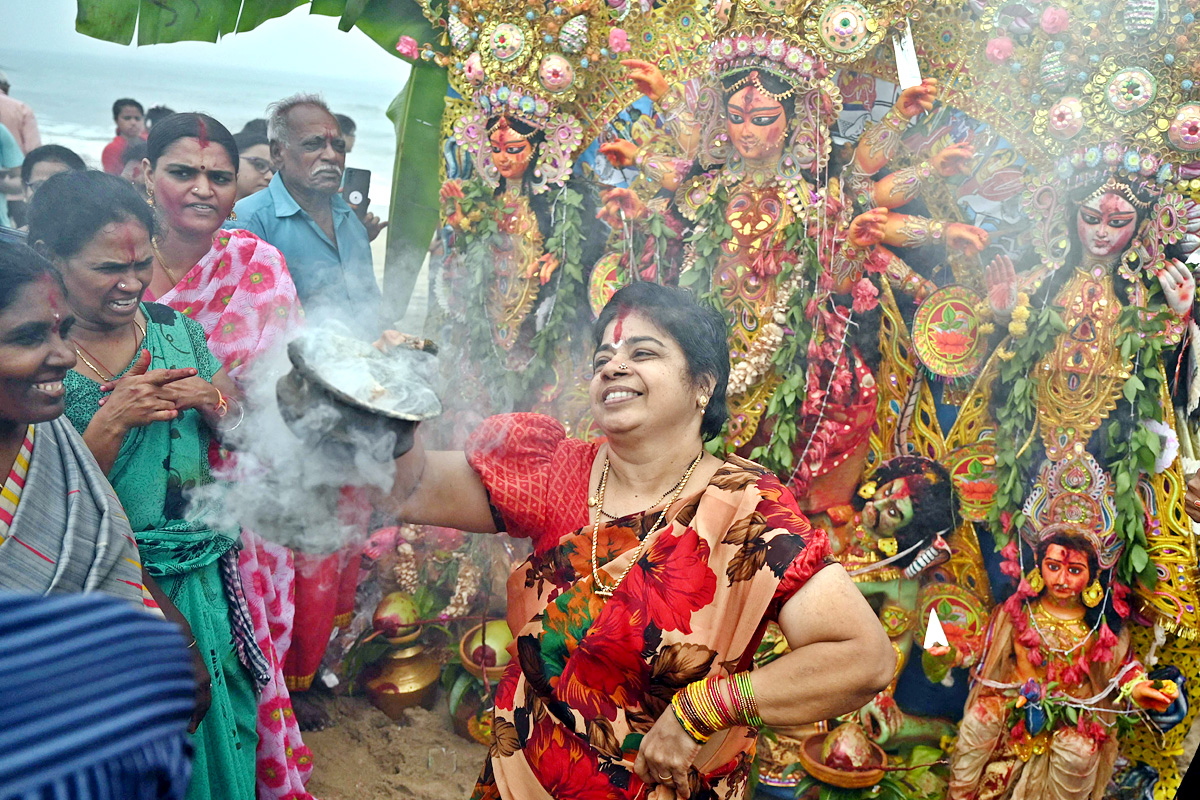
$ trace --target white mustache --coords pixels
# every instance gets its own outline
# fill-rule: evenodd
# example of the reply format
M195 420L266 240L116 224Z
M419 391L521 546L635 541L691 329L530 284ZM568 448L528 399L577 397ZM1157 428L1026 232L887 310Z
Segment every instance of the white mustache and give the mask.
M340 179L343 173L343 170L333 167L322 167L317 169L316 169L311 173L313 177L320 176L327 173L336 176Z

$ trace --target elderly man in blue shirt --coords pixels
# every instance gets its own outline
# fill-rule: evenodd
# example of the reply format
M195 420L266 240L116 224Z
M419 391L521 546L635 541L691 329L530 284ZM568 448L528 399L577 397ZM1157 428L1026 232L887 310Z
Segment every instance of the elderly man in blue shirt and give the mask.
M336 119L318 94L297 94L269 106L267 125L271 156L279 169L266 189L242 199L235 206L238 226L255 234L282 251L302 302L310 315L328 313L370 336L379 333L381 296L374 274L368 231L339 193L345 161L346 143Z

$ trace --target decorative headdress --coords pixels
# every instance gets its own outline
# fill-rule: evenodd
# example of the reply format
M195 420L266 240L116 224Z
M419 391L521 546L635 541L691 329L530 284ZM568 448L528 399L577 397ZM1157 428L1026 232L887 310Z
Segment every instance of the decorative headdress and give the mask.
M1200 248L1200 207L1192 200L1172 190L1179 170L1170 158L1143 145L1109 142L1075 149L1058 158L1052 172L1029 182L1024 204L1033 224L1033 245L1045 263L1053 269L1063 266L1069 254L1070 244L1067 195L1081 187L1094 187L1092 198L1110 191L1123 197L1147 217L1130 247L1122 266L1126 278L1143 271L1152 273L1162 268L1166 260L1164 245L1177 245L1185 256Z
M831 148L830 126L841 111L841 95L830 76L830 64L843 66L867 55L883 40L892 22L916 6L915 0L887 0L868 4L847 0L733 0L727 28L719 34L709 51L715 83L702 92L699 110L705 117L700 156L704 163L737 165L738 155L727 135L722 80L732 75L742 75L739 85L750 84L780 102L792 101L794 113L792 132L778 170L782 177L794 177L803 169L821 168L827 162ZM772 75L792 88L775 94L762 88L760 73Z
M1124 541L1112 522L1116 515L1112 485L1103 470L1092 455L1086 452L1058 462L1047 461L1041 469L1023 508L1026 520L1020 532L1023 539L1034 549L1042 539L1056 532L1070 533L1087 540L1093 547L1101 569L1110 570L1118 561L1124 548Z
M532 179L534 193L566 181L587 132L592 137L637 95L618 62L622 58L643 58L680 65L688 63L687 48L698 49L690 37L702 35L702 19L673 3L670 9L653 9L630 0L451 0L445 7L434 0L418 0L427 19L446 30L440 49L426 44L423 57L449 69L452 86L473 103L475 110L459 118L453 126L454 139L470 153L482 179L494 187L499 181L488 143L488 121L500 116L519 121L545 134Z

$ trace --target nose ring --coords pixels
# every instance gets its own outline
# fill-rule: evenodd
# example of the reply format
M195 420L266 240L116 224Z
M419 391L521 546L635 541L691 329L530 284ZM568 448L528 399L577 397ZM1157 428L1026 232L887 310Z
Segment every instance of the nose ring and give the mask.
M628 370L627 369L627 364L623 362L619 365L618 369L622 371Z
M125 290L127 285L123 282L119 282L116 287L121 290Z

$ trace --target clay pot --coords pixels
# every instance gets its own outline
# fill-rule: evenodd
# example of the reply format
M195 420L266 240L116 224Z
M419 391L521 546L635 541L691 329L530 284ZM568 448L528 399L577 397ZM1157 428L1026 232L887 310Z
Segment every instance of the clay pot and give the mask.
M869 762L862 770L847 770L830 767L822 762L821 753L828 733L818 733L805 738L798 755L800 762L806 772L818 780L836 787L850 789L871 787L878 783L886 774L882 768L886 763L886 755L878 745L870 742L871 754Z
M473 627L462 636L459 646L460 655L463 666L469 673L480 679L486 678L488 682L493 683L499 680L511 659L507 651L497 652L497 658L503 662L493 666L487 667L474 661L469 650L472 641L481 631L483 624ZM506 621L490 619L485 622L490 632L493 626L503 626L503 632L511 638Z
M366 682L366 689L372 703L395 721L402 717L404 709L423 704L430 700L436 691L442 668L438 660L421 645L414 645L391 653L371 668L372 677Z

